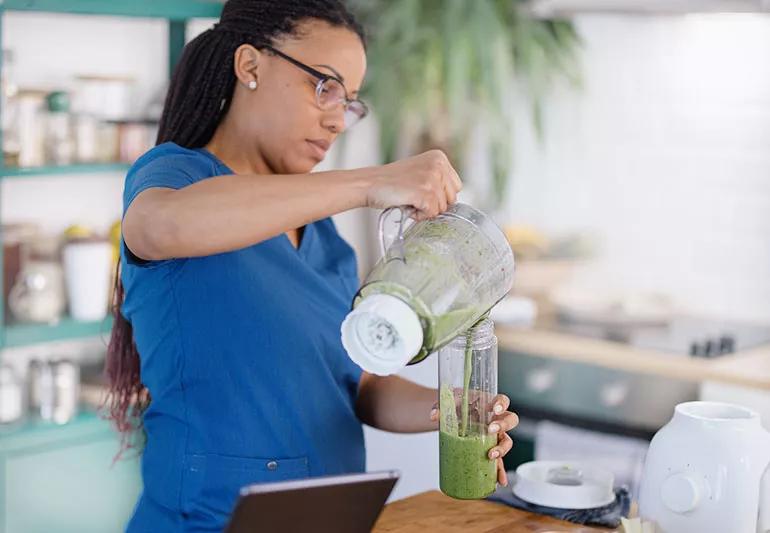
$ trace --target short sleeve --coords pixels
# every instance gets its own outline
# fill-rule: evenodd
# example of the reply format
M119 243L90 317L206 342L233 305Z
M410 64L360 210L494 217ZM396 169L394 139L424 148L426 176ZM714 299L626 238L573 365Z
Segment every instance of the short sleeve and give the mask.
M135 170L130 171L126 178L123 201L124 214L135 198L142 192L150 188L163 188L180 189L192 184L196 181L189 169L190 163L190 156L180 155L166 155L153 160Z
M187 149L172 143L166 143L155 147L138 159L129 171L126 177L123 195L123 213L124 217L130 205L141 192L151 188L158 188L181 189L196 182L216 174L216 169L211 159L198 151ZM146 261L135 256L124 243L122 253L128 264L136 266L155 266L168 263L174 260L156 261Z

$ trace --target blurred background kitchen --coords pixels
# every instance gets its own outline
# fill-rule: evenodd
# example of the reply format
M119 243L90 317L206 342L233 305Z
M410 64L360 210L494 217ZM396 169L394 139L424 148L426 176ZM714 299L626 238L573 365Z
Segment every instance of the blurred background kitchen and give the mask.
M591 459L614 471L618 480L636 491L648 441L681 401L701 398L736 402L757 409L770 430L770 5L760 0L537 0L530 2L491 0L355 0L355 4L372 30L367 94L374 116L337 143L322 168L365 166L432 147L442 147L461 171L466 187L461 199L493 214L511 241L518 263L513 295L494 310L500 347L499 389L510 397L523 422L513 433L515 448L506 459L509 469L532 458ZM107 309L118 244L123 180L130 163L153 144L167 80L183 44L212 24L222 6L215 1L157 0L6 0L1 4L2 156L0 167L0 213L3 269L0 342L0 532L120 531L141 486L135 452L113 465L118 439L95 411L104 396L99 373L111 324ZM391 499L438 487L438 435L392 435L367 428L368 470L398 468L404 474ZM375 213L359 210L339 216L339 229L357 249L362 274L376 260ZM436 357L402 372L406 377L436 387Z

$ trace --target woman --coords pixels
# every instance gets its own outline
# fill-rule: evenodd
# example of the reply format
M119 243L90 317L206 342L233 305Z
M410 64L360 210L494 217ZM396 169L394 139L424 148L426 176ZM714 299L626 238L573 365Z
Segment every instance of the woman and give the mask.
M256 482L363 471L365 463L362 423L396 433L436 430L436 392L394 376L383 378L364 373L345 355L338 331L358 285L354 252L338 235L329 216L356 207L414 206L420 219L435 216L453 203L462 184L443 153L431 152L383 166L347 171L310 173L339 135L366 115L366 107L356 97L365 75L366 59L362 31L339 0L231 0L225 4L220 23L188 44L173 78L161 121L158 144L134 164L127 176L124 195L123 245L116 321L107 364L111 384L113 417L123 432L135 430L131 414L141 413L146 437L142 460L144 489L127 531L221 531L241 486ZM508 398L499 396L491 431L499 433L499 443L489 454L499 465L499 482L507 483L500 458L512 448L507 432L517 423L515 414L507 412Z

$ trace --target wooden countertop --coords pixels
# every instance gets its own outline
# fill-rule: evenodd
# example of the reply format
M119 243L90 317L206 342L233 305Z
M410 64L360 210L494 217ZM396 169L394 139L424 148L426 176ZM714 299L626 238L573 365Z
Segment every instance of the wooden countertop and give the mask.
M520 352L528 354L589 364L609 368L698 382L712 381L766 390L770 391L770 344L714 359L701 359L657 351L635 348L619 343L594 339L552 331L540 328L524 329L496 325L495 330L501 350Z
M547 517L515 509L506 505L484 501L463 501L450 498L437 491L432 491L394 502L385 507L373 530L374 533L421 533L430 532L453 533L543 533L558 532L579 533L608 532L612 530L577 525Z

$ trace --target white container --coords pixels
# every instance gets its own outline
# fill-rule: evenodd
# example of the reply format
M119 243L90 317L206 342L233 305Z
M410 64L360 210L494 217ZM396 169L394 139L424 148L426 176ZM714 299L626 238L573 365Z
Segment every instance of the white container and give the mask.
M123 120L132 115L132 93L134 89L134 81L132 77L109 76L77 76L76 81L76 87L74 92L73 111L79 114L88 114L100 120Z
M42 166L45 162L45 147L44 143L45 123L45 93L40 91L29 91L21 90L16 99L17 103L16 128L20 150L18 158L18 164L23 167L34 166Z
M76 158L79 163L92 163L99 160L99 155L98 148L99 144L98 133L99 125L97 120L92 116L82 114L77 117L75 123L76 153Z
M0 426L14 423L22 418L24 410L23 387L22 383L15 371L9 364L2 364L0 367Z
M661 429L652 440L645 463L639 498L640 518L656 522L659 533L753 533L770 531L770 475L764 475L764 487L761 487L763 476L770 462L770 434L762 428L757 412L737 405L703 401L683 403L677 406L672 420Z
M67 244L63 250L63 259L67 292L69 303L70 314L74 319L82 321L96 321L104 319L107 313L108 307L110 276L112 261L112 249L108 241L76 241Z
M30 407L33 413L42 420L59 424L65 424L74 418L78 412L80 397L80 367L71 360L62 360L44 361L36 360L31 362L29 370L30 394Z

